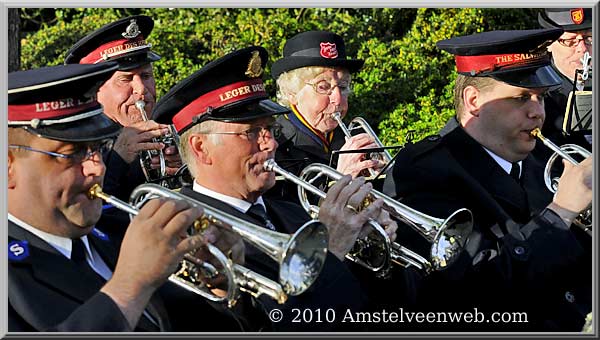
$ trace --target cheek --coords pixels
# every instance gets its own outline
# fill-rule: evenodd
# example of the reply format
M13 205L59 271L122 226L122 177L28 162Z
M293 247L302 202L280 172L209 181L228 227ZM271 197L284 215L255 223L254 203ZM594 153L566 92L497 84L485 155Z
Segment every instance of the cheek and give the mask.
M155 97L156 95L156 85L155 80L156 79L152 78L145 81L144 80L144 85L150 94Z
M98 92L98 101L102 103L105 106L112 106L119 105L125 101L129 98L129 86L119 86L112 84L102 86Z
M328 106L329 102L328 97L310 93L310 94L304 90L299 93L298 100L298 108L303 115L311 116L321 112Z

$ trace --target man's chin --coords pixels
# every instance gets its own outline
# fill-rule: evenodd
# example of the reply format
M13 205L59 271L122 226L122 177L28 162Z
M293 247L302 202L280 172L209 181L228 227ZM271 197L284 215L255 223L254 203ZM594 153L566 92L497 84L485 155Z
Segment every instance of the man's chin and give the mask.
M274 173L262 173L257 179L257 186L256 186L261 193L263 193L274 187L276 182L275 175Z

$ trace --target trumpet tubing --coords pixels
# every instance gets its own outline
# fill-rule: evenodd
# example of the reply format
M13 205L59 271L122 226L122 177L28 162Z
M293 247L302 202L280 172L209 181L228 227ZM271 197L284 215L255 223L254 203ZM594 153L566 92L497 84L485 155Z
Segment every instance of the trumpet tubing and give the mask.
M342 120L340 112L335 112L330 116L335 120L339 123L338 124L347 138L351 138L352 136L351 130L359 127L373 139L378 148L384 147L383 143L380 140L374 131L368 123L361 117L356 117L352 120L348 126ZM392 161L393 158L387 150L383 150L385 151L374 153L372 153L368 156L372 159L379 160L386 164ZM378 174L373 170L374 169L369 168L369 172L372 177Z
M385 209L393 216L411 227L432 244L428 259L390 240L383 227L373 220L368 221L378 238L379 251L370 249L370 253L375 253L386 258L381 261L368 261L372 263L383 263L378 267L368 266L360 250L370 240L359 240L357 244L359 249L348 257L353 260L374 271L386 270L388 265L392 262L406 267L413 266L427 273L433 270L440 270L451 264L459 254L472 230L473 217L469 209L459 209L444 220L426 215L400 203L381 193L373 190L361 205L360 209L365 208L375 200L379 198L383 199ZM263 166L266 171L273 171L298 185L298 193L301 204L306 211L313 214L318 213L318 208L309 202L307 191L323 198L327 195L311 183L322 176L338 181L343 175L335 170L323 164L314 163L306 167L301 173L299 177L294 175L278 166L274 160L270 159ZM311 180L307 178L315 173Z
M346 255L346 258L374 272L385 274L389 269L391 261L391 242L383 227L376 222L371 220L369 223L380 239L374 246L372 242L365 240L358 240L351 252ZM263 163L263 169L266 171L274 172L282 176L287 180L291 181L299 187L298 193L302 207L315 219L318 217L319 207L310 204L305 191L300 189L302 188L322 198L326 197L325 192L280 167L272 158ZM377 259L373 261L364 258L361 254L366 251L376 254Z
M535 128L530 132L531 136L539 139L540 141L554 152L547 161L544 171L544 181L548 190L555 194L558 189L558 178L552 178L552 170L554 163L559 156L574 165L580 164L570 154L577 154L584 158L592 156L592 153L580 146L575 144L566 144L559 147L544 136L542 134L539 128ZM592 212L590 207L582 212L575 220L573 223L577 226L584 230L590 237L592 233Z
M147 182L160 181L161 186L173 189L183 186L183 180L179 180L179 177L172 178L168 178L167 169L167 162L163 150L148 150L140 152L140 165ZM166 135L156 138L152 138L152 143L163 143L165 147L177 145L178 143L178 135L175 129L172 125L168 126L169 131ZM145 103L142 99L135 102L135 107L140 111L143 121L148 121L149 119L145 109ZM154 157L158 157L159 163L158 169L152 169L152 160ZM187 167L181 171L183 172L188 168Z
M312 285L321 271L327 252L328 237L326 228L320 223L313 221L307 223L302 226L292 235L285 234L269 230L217 209L205 203L191 198L174 191L166 189L156 184L143 184L134 189L129 200L137 205L142 203L147 199L158 196L185 201L204 209L204 214L201 219L201 225L209 223L225 229L230 229L240 235L243 239L274 259L280 265L279 282L287 295L298 295L302 293Z
M208 276L215 276L220 273L213 265L196 258L189 254L186 254L180 263L177 271L169 276L168 280L183 288L214 302L227 302L229 307L232 307L238 299L239 295L236 284L240 281L235 277L231 261L217 248L208 243L207 248L224 269L221 273L227 277L227 280L231 285L224 296L218 296L209 292L202 287L207 287L201 279L201 274L208 274ZM108 195L104 193L99 185L95 184L88 192L88 198L92 199L99 198L109 203L117 208L135 216L139 214L139 209L113 196ZM188 229L188 236L195 235L197 231L203 230L201 221L195 221L193 226ZM272 298L279 298L277 295Z
M466 242L472 230L473 218L472 213L467 209L463 208L454 212L446 219L435 218L411 208L376 190L372 190L363 203L363 208L380 197L384 202L384 209L394 218L405 223L428 241L431 245L429 259L422 265L426 271L443 269L452 263L460 253ZM314 174L313 181L323 175L335 181L339 180L342 176L339 172L323 164L314 163L306 167L300 174L300 180L310 182L309 177ZM409 262L414 262L416 258L412 255ZM412 254L404 251L406 257ZM299 196L305 198L306 194Z

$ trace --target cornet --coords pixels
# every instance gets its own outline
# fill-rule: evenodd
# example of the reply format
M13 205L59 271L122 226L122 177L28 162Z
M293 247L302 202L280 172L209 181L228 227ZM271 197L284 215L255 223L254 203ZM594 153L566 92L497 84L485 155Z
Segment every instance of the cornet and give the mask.
M303 226L292 236L270 231L216 209L178 193L155 184L144 184L137 187L131 195L132 204L128 204L114 197L103 194L99 186L92 187L88 194L90 198L98 197L120 209L134 215L147 200L157 197L185 200L204 209L205 214L188 229L188 235L192 236L204 230L211 224L237 232L245 240L277 260L280 265L279 277L281 284L277 283L242 266L234 264L215 247L209 244L208 249L220 264L228 283L228 289L225 297L217 296L207 291L208 287L201 278L216 276L219 272L210 264L200 261L189 254L184 257L177 272L170 276L169 280L180 286L215 302L228 301L230 306L234 305L240 291L246 292L256 297L264 294L283 304L287 299L287 295L298 295L305 291L314 281L319 274L326 255L327 237L326 229L320 223L308 223Z
M370 236L358 243L358 247L346 256L348 258L374 271L386 271L388 265L392 262L405 267L413 266L427 273L433 270L440 270L450 265L460 253L472 229L473 218L471 212L467 209L460 209L444 220L432 217L417 211L383 194L373 190L363 204L363 208L378 198L384 199L384 209L389 212L391 216L405 223L411 227L432 244L429 259L427 259L395 242L391 242L385 230L374 220L368 222L374 229ZM264 163L263 168L267 171L273 171L298 185L298 195L301 204L307 212L312 215L318 214L318 207L309 203L307 191L324 199L326 194L312 184L316 180L323 175L336 181L344 175L325 165L317 163L307 166L301 173L299 178L278 166L274 160L270 159ZM381 267L372 267L369 263L383 263ZM384 260L373 258L373 256L384 257ZM377 252L372 251L377 248L384 250ZM316 176L309 179L312 174Z
M555 194L558 189L559 177L552 177L552 170L554 163L559 156L574 165L579 165L578 161L574 159L571 155L579 155L584 158L590 157L593 154L581 146L574 144L565 144L560 147L555 144L543 136L539 128L535 128L530 132L531 136L538 138L540 141L554 152L547 162L544 171L544 181L548 190ZM582 229L591 236L592 220L592 216L591 207L582 212L579 216L573 223Z
M140 165L147 182L159 182L161 186L173 189L182 187L183 185L179 180L182 176L176 176L169 178L167 174L167 167L165 155L163 150L148 150L140 152ZM169 125L169 132L165 135L158 138L152 138L152 143L163 143L167 147L175 145L178 145L178 135L173 125ZM135 102L136 108L140 111L143 121L148 121L149 119L145 110L145 103L142 99ZM159 160L159 169L152 169L152 159L157 156ZM182 172L188 169L186 168Z
M348 126L346 126L342 119L341 114L338 110L331 115L333 119L337 121L344 134L348 138L352 137L351 131L355 129L361 129L371 137L379 148L385 147L368 123L361 117L356 117L352 120ZM393 158L388 151L384 149L382 152L370 153L369 156L370 159L378 160L384 162L386 165L391 162ZM376 176L377 172L371 168L368 169L371 176Z

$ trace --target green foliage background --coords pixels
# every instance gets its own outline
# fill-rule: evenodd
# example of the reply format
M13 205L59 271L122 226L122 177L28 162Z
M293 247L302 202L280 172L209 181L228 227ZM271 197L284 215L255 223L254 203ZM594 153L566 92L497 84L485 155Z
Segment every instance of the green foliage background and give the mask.
M216 9L204 8L182 9L154 8L144 9L92 8L53 9L55 17L37 31L28 33L22 40L22 69L62 64L66 53L74 43L90 32L116 19L135 14L150 15L155 21L155 28L147 39L163 58L155 64L158 96L167 92L172 86L209 62L233 50L253 45L263 46L270 52L270 60L265 74L270 73L270 64L281 56L285 40L302 31L325 29L344 36L349 56L365 59L365 67L353 77L353 94L350 99L350 116L357 115L365 117L377 132L385 145L404 144L410 134L414 141L437 132L453 114L452 91L455 77L453 56L434 47L437 41L457 36L497 29L522 29L537 28L537 9L425 8L394 9L302 8L260 9ZM272 79L266 77L267 88L274 98L275 88ZM21 9L23 15L40 9Z

